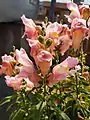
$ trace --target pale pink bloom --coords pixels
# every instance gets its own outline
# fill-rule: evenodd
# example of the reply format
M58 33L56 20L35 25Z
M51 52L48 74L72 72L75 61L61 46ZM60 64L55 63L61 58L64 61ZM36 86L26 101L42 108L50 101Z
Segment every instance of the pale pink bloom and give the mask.
M34 84L27 78L25 78L17 76L14 77L6 76L5 77L6 80L5 81L7 85L8 86L13 88L14 90L19 91L22 86L22 80L24 79L26 82L26 86L29 88L33 88L34 86Z
M2 73L10 76L12 75L13 69L10 63L6 62L2 62L2 66L1 69Z
M25 33L23 34L27 35L27 37L32 39L36 39L38 34L37 33L36 26L32 19L29 19L25 17L25 16L24 14L21 18L23 23L25 26Z
M52 23L50 23L47 27L45 31L46 31L46 39L50 38L55 39L59 38L58 37L58 35L62 30L62 25L56 22Z
M2 62L1 69L0 69L2 74L10 75L10 77L13 71L13 67L12 69L11 62L15 61L14 60L14 58L12 56L4 54L6 55L2 56Z
M74 76L77 71L81 69L80 65L76 65L74 69L72 69L69 71L69 75Z
M31 82L33 82L36 87L39 86L39 82L41 79L41 78L34 69L33 74L29 75L29 78Z
M68 56L68 58L67 58L61 63L60 64L60 65L64 65L70 68L71 68L75 67L78 63L78 58L76 58Z
M33 82L35 85L39 83L37 82L40 81L40 78L38 74L37 74L32 61L29 59L24 49L22 47L19 52L19 50L16 50L16 58L18 62L22 64L22 67L21 65L19 76L23 77L21 76L29 78L31 82Z
M58 74L56 75L52 73L52 75L51 73L49 77L48 78L48 86L51 87L56 84L61 80L65 80L67 76L67 74L66 73L62 74Z
M35 40L27 39L29 45L31 49L30 51L30 55L34 57L35 56L37 55L41 48L42 49L45 47L37 40Z
M5 54L6 55L2 56L2 62L7 62L8 63L15 60L14 59L12 56Z
M33 88L35 85L34 79L32 82L32 79L29 78L29 73L24 73L27 71L22 71L24 72L20 72L16 77L16 79L20 79L23 80L23 78L26 82L27 87L29 88ZM30 74L30 76L31 76L31 75ZM36 78L36 80L37 80L37 79Z
M67 34L69 30L69 28L67 24L63 24L62 26L62 30L59 34L59 36L62 36Z
M84 4L80 6L79 9L81 17L82 18L86 20L87 20L90 15L90 10L89 5L84 5Z
M69 39L71 38L67 35L62 35L64 36L59 37L59 44L61 41L60 52L62 55L69 49L72 44L72 39Z
M63 62L59 64L54 67L51 75L49 76L48 81L48 85L51 86L52 86L57 83L61 80L65 80L69 73L69 69L72 68L74 68L78 63L78 59L73 57L68 57L68 58L63 61Z
M67 17L69 22L71 23L72 22L74 18L80 18L80 14L77 4L70 2L68 2L67 5L67 7L71 12L69 16L66 15L66 17Z
M37 87L39 83L38 83L41 79L39 75L37 73L35 69L30 69L24 66L24 68L23 66L19 74L17 75L20 77L28 78L34 85L35 86Z
M82 19L75 18L72 22L71 27L71 28L75 30L75 29L84 28L86 29L86 20Z
M68 16L69 15L64 15L69 19L67 20L71 23L73 20L73 19L77 18L81 18L87 20L90 15L90 9L88 5L83 5L79 6L79 9L77 5L77 4L70 2L68 4L67 2L67 7L71 12L72 13Z
M24 79L26 82L27 87L29 88L33 88L34 87L34 83L29 80L29 78L24 78Z
M16 50L16 60L24 66L32 68L34 67L33 64L33 63L29 58L27 54L23 48L21 48L20 51L17 49Z
M38 67L40 68L42 75L46 75L47 74L49 69L52 64L52 54L50 52L43 50L39 52L35 58L35 61Z
M79 19L75 18L72 23L71 27L72 33L72 41L73 39L72 43L72 47L75 49L79 49L81 41L82 41L86 34L86 33L88 30L86 26L86 20L82 19Z
M21 79L16 79L15 77L5 76L6 81L5 79L5 81L7 85L7 86L11 87L15 90L19 91L20 89L21 83Z
M77 71L81 69L81 66L80 65L76 65L75 67L75 71L76 69Z

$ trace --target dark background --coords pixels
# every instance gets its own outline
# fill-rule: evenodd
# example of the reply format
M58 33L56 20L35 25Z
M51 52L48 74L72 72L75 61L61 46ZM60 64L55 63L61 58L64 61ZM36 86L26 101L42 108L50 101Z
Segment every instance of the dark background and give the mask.
M2 56L6 53L8 54L12 49L13 45L17 46L15 47L19 49L21 45L22 27L24 26L19 22L9 22L11 23L7 22L9 23L0 23L0 62L1 60L1 56ZM11 94L12 94L13 90L8 87L7 86L5 82L4 76L0 76L0 100L6 96L7 96ZM7 105L3 105L5 106L0 107L0 120L8 120L8 115L9 115L6 111Z

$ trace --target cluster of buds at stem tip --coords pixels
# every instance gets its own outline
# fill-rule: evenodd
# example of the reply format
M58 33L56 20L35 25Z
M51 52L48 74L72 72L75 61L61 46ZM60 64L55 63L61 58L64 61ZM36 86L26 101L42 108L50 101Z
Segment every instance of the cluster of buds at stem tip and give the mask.
M50 47L53 41L51 38L48 38L46 41L45 38L41 35L39 35L38 39L41 44L45 44L45 47L48 48Z

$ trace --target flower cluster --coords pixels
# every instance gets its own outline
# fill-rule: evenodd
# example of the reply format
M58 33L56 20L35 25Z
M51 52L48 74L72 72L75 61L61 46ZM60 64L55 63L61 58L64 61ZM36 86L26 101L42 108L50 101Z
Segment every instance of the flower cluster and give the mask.
M14 88L14 89L19 90L20 88L22 79L24 79L27 83L27 87L33 88L31 87L37 86L38 82L42 79L40 77L48 74L48 79L47 83L49 86L57 83L61 80L66 79L66 78L69 73L69 69L73 68L74 67L78 64L78 62L77 58L74 58L69 56L66 60L61 63L59 63L54 67L53 68L51 73L49 73L50 67L52 66L52 62L57 51L58 53L63 55L70 47L71 47L75 49L79 49L81 41L82 41L90 30L90 29L86 27L86 21L89 16L90 12L90 10L88 6L83 5L78 8L78 6L74 3L67 3L67 6L70 11L71 9L71 12L69 16L66 16L71 24L71 28L67 27L69 26L65 24L60 24L56 22L52 23L42 23L42 28L41 26L37 26L32 19L27 19L24 14L21 18L25 26L25 30L24 34L25 36L26 34L28 43L31 49L30 51L30 55L34 58L38 72L39 70L41 74L36 73L36 69L32 62L27 55L24 49L22 48L21 47L20 51L16 49L14 57L6 55L2 57L2 67L1 65L2 70L1 71L7 75L5 76L7 85ZM56 49L58 46L58 51Z
M68 18L69 26L66 24L57 23L57 22L52 23L47 20L47 17L45 20L42 24L42 26L36 25L32 19L25 18L25 14L21 17L22 21L25 26L25 31L23 37L27 36L26 37L26 41L28 42L30 49L30 55L29 55L33 60L30 59L27 54L25 50L22 48L19 50L17 49L13 51L10 55L6 55L2 56L2 64L0 67L0 74L5 74L5 77L7 86L11 87L17 92L19 92L23 86L23 81L25 82L26 88L27 90L31 90L36 89L37 93L40 90L44 89L44 94L45 96L47 94L46 90L53 88L54 85L58 85L61 81L66 80L66 79L76 75L79 70L81 71L80 76L85 73L84 72L84 66L83 57L85 57L82 52L82 50L79 56L80 57L78 60L78 55L74 57L72 56L74 55L69 54L67 58L61 62L60 61L60 57L62 57L66 52L70 50L75 52L80 50L82 41L86 38L88 39L90 36L90 27L88 24L88 22L90 14L90 9L87 5L82 5L79 7L74 3L69 2L71 3L67 3L67 7L71 12L69 16L65 15ZM78 92L77 87L76 85L76 90ZM43 95L43 92L39 94ZM50 97L46 99L50 100ZM77 78L76 80L76 84L77 84ZM78 96L77 94L77 98L78 100ZM58 94L58 92L55 93ZM43 86L44 88L41 87ZM53 93L52 91L51 94Z
M29 45L31 49L30 51L30 55L34 58L36 65L36 69L33 63L29 58L27 54L23 48L20 49L20 51L16 49L14 55L14 57L6 55L2 57L2 64L1 69L2 67L2 72L6 74L5 79L6 77L6 82L9 87L13 87L16 90L20 90L20 89L22 82L20 82L24 79L27 83L27 87L33 88L33 87L38 85L40 80L41 80L41 77L43 77L47 75L47 85L50 86L57 83L61 80L65 80L69 73L70 69L75 67L78 63L78 59L69 56L68 58L61 63L59 63L55 66L53 67L51 73L50 71L50 67L53 65L52 62L57 51L56 52L56 47L60 45L61 44L59 52L59 54L62 53L66 52L70 46L72 42L72 41L69 36L68 33L69 28L56 22L54 23L50 23L47 27L44 25L45 28L43 28L44 30L40 27L35 25L35 23L30 19L28 19L23 15L21 18L23 22L25 25L25 31L24 35L27 35L28 38L27 39ZM42 32L44 32L45 35L42 35ZM37 71L38 69L39 73ZM62 30L65 29L67 30ZM64 28L65 27L67 28Z

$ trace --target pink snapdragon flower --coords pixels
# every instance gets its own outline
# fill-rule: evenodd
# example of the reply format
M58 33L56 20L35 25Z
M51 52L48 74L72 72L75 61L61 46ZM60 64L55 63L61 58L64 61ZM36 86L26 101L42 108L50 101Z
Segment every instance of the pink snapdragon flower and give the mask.
M78 63L78 59L73 57L68 57L68 58L63 61L63 62L59 64L54 67L52 72L48 78L48 85L51 86L52 86L57 83L61 80L65 80L69 73L69 69L74 68Z
M73 39L72 43L72 47L75 49L79 49L81 41L82 41L86 34L86 33L88 30L86 26L86 20L82 19L79 19L75 18L72 23L71 25L72 35L72 41Z
M79 18L87 20L90 15L90 9L88 5L82 5L78 7L77 4L70 2L68 2L67 5L67 7L71 12L69 16L68 15L64 15L68 18L68 20L71 24L72 22L75 18Z
M59 37L59 44L61 41L60 52L62 55L69 49L72 44L72 39L69 39L71 38L67 35L62 35L64 36Z
M21 65L31 68L35 67L33 65L33 63L29 58L26 52L22 47L19 52L18 48L17 50L16 48L16 59L20 64L21 62Z
M90 15L90 10L89 5L84 5L84 4L80 6L79 9L82 20L83 19L87 20Z
M16 50L16 58L19 63L21 63L22 67L21 65L20 70L19 77L23 77L31 79L29 80L35 84L33 85L37 85L38 83L39 80L40 82L40 78L35 69L33 63L28 57L24 49L22 47L19 52L19 50Z
M72 19L79 18L80 18L80 14L77 4L70 2L68 2L67 5L67 7L71 12L69 16L65 15L68 19L68 20L70 23L74 20Z
M57 39L59 34L62 30L62 25L56 22L52 23L50 23L47 27L45 31L46 31L46 39L50 38L55 39Z
M4 74L8 75L12 76L11 75L13 71L13 69L11 63L12 61L13 63L14 59L12 56L4 54L6 55L2 56L2 64L0 68L0 74Z
M34 85L28 78L20 77L18 75L14 77L6 76L5 77L6 80L5 81L7 85L8 86L13 88L14 90L19 91L20 91L20 90L22 86L22 80L25 80L26 82L26 87L29 88L33 88L34 86Z
M37 65L40 69L43 76L44 75L45 76L48 72L49 69L52 64L52 54L50 52L43 50L41 50L37 55L35 58L35 61Z
M81 66L80 65L76 65L75 68L69 71L69 75L74 76L76 72L80 70L81 68Z
M36 56L41 49L44 49L44 46L37 40L32 41L32 39L27 39L29 45L31 49L30 51L30 55L33 57Z
M34 23L32 19L29 19L25 17L25 16L24 14L21 18L23 23L25 26L25 31L24 35L27 35L27 37L32 39L36 39L38 34L35 23Z
M12 56L5 54L6 55L2 56L2 62L7 62L8 63L14 61L14 58Z

